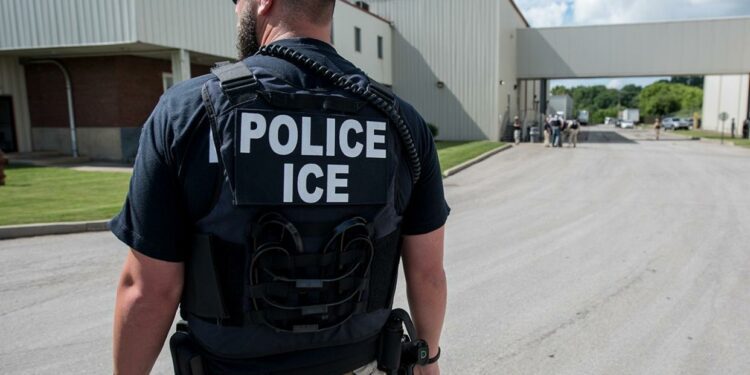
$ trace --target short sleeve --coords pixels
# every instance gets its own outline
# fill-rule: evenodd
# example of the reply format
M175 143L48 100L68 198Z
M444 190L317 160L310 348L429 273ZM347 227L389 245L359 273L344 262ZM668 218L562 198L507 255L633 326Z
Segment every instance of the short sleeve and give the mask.
M165 261L176 262L184 261L185 256L180 245L182 236L188 233L185 218L185 209L181 201L177 173L169 156L170 144L170 113L163 97L145 124L141 134L138 151L127 197L121 212L110 221L110 229L116 237L132 248L149 257Z
M421 168L421 175L419 181L413 187L403 218L402 235L414 235L425 234L438 229L444 225L448 217L450 210L445 198L441 169L433 137L422 117L418 114L414 108L405 104L402 108L407 121L411 126L414 141L420 154Z

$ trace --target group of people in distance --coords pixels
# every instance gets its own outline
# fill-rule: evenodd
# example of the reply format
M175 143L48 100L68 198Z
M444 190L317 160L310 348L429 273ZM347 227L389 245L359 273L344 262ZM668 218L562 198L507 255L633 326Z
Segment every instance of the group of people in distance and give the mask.
M580 125L579 121L575 119L571 120L566 120L559 116L549 116L545 119L544 132L544 147L563 147L564 137L567 137L568 143L568 147L576 148L578 141L578 135L580 131Z

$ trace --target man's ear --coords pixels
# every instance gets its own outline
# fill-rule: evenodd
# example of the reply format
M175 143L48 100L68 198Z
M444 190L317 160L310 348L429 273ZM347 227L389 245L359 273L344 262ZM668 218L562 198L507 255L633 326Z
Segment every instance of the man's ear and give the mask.
M258 3L258 13L259 15L268 16L270 13L275 3L274 0L259 0Z

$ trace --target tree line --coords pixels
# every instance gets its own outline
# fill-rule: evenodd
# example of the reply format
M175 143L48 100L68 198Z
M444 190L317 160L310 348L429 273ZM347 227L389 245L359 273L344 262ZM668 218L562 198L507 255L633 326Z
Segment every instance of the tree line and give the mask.
M570 95L574 101L574 113L584 110L589 111L591 123L603 123L606 117L617 117L619 111L626 108L639 108L642 116L659 116L674 115L680 117L691 117L693 112L700 112L702 108L703 92L703 77L689 76L676 76L666 80L661 80L645 87L630 84L618 89L608 88L602 85L592 86L580 86L573 88L557 86L552 89L552 95Z

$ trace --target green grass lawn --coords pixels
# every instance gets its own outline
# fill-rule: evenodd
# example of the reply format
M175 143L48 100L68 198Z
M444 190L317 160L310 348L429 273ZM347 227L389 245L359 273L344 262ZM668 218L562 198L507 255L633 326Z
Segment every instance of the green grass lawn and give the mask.
M687 136L692 137L697 137L711 139L721 139L722 137L720 132L709 131L705 130L681 130L675 132L675 134ZM735 138L733 139L729 136L725 135L724 137L725 141L733 142L735 145L743 147L750 148L750 139Z
M14 167L6 169L6 186L0 186L0 225L108 219L115 215L121 208L128 189L130 173L104 172L85 172L62 168L34 167Z
M438 141L436 143L442 172L489 151L504 145L502 142L488 141L471 141L465 142L443 141Z

